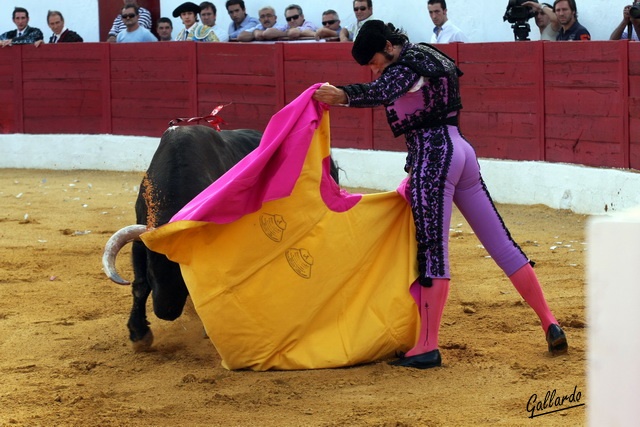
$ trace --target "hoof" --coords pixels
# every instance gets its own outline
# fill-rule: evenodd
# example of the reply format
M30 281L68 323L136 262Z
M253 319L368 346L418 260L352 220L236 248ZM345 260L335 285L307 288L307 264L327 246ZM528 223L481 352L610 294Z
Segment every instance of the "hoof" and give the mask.
M132 344L135 353L146 352L150 351L154 339L152 331L149 329L147 333L145 334L143 338L137 341L133 341Z

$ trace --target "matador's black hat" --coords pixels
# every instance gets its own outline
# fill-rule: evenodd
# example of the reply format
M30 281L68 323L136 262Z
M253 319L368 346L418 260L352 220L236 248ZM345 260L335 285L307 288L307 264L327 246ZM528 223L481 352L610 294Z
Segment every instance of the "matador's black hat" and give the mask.
M185 2L178 6L173 12L173 17L179 17L181 13L190 11L197 15L201 10L200 6L192 2Z
M352 57L361 65L367 65L376 53L384 51L387 41L386 33L388 30L386 24L380 20L370 20L365 22L359 31L352 47Z

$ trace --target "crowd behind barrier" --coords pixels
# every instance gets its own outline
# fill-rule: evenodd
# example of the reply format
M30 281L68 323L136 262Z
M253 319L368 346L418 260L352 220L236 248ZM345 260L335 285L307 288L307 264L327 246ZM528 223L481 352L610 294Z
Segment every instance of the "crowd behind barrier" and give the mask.
M61 11L67 19L67 24L88 42L106 41L109 28L116 24L120 13L118 2L98 0L81 0L71 5L61 1L48 2L45 7L40 0L23 0L18 3L0 3L0 34L15 28L12 18L14 6L24 7L30 11L31 25L46 33L45 42L49 40L50 32L47 28L47 13L49 9ZM511 29L511 21L506 20L505 6L509 9L507 2L491 2L483 5L482 9L468 7L468 3L461 0L450 0L446 2L448 15L462 31L469 42L509 41L514 39L514 33ZM628 27L628 12L634 0L614 2L607 0L574 0L579 11L580 23L589 29L592 40L605 40L623 36ZM434 33L434 22L431 22L428 0L407 0L399 7L389 0L373 0L371 10L376 18L384 20L406 29L412 41L430 41ZM306 19L320 27L322 20L322 12L331 9L337 11L343 28L355 23L352 1L340 0L330 4L302 2L298 5L304 9ZM180 17L170 18L172 13L182 2L178 0L137 0L152 11L154 27L160 17L169 17L172 21L174 39L182 24ZM288 2L278 0L274 2L264 3L254 0L246 0L247 15L257 17L259 9L268 5L273 6L280 20L278 24L286 24L284 15ZM232 22L223 2L210 2L217 6L216 34L222 42L221 36ZM524 22L531 27L530 36L533 41L540 38L537 15L531 16ZM141 13L141 26L147 25L147 18ZM637 26L632 31L632 39L637 40ZM199 17L203 24L212 18ZM533 7L533 13L538 14L538 7ZM105 30L100 30L98 23L105 26ZM528 4L544 4L524 2Z
M337 85L373 79L369 67L360 67L353 61L348 43L301 43L153 43L140 50L140 44L96 43L69 43L51 47L14 46L0 51L0 133L60 134L71 133L160 136L172 118L208 115L217 105L227 104L220 113L229 128L264 128L272 115L312 84L327 81ZM457 43L441 45L442 49L456 61L465 74L460 81L464 103L460 118L462 131L470 139L481 157L517 160L539 160L608 167L640 169L640 44L626 41L594 41L586 43L552 43L536 41L519 43ZM383 109L347 109L333 107L332 112L332 142L335 147L399 151L405 150L404 144L390 135Z

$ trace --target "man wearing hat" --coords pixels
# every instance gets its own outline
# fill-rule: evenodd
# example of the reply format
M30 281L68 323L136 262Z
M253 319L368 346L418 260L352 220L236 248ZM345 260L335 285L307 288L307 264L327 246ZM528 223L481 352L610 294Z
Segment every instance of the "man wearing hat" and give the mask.
M192 2L185 2L178 6L173 12L173 17L180 17L185 27L180 31L176 37L175 41L217 42L219 40L212 28L199 22L197 16L201 9L198 5Z

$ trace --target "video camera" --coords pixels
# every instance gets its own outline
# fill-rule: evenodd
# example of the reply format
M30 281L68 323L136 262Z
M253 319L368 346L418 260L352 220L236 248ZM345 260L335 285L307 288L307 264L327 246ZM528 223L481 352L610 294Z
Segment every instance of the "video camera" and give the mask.
M630 17L634 19L640 18L640 0L636 0L633 4L629 11Z
M511 27L514 32L514 36L515 40L529 40L528 36L531 30L530 26L526 21L536 16L535 13L531 7L522 5L526 0L509 0L505 13L503 17L503 21L507 21L512 24ZM537 3L537 0L530 0Z

